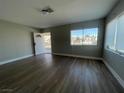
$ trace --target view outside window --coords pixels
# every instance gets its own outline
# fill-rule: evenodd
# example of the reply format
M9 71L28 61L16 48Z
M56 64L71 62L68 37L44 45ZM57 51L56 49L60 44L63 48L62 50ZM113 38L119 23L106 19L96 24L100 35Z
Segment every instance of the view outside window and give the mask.
M77 30L72 30L71 33L71 45L97 45L97 40L98 32L98 28L89 28L91 29Z
M97 38L98 32L98 28L92 28L90 29L84 29L83 37L83 41L82 39L83 42L83 45L97 45Z
M46 49L51 49L51 37L50 33L43 33L44 46Z
M84 31L80 30L72 30L71 33L71 45L82 45L82 35L83 33L82 32Z
M115 18L107 24L106 33L106 40L105 45L106 49L109 49L119 54L124 56L124 46L123 42L124 38L124 13L120 15L117 15L119 16Z

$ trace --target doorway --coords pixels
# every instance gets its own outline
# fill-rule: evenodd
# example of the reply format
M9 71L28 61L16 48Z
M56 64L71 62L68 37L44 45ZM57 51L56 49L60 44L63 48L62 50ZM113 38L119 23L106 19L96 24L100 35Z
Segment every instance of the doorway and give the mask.
M35 55L47 53L51 53L51 33L50 32L46 32L44 33L34 33L34 45L35 51Z

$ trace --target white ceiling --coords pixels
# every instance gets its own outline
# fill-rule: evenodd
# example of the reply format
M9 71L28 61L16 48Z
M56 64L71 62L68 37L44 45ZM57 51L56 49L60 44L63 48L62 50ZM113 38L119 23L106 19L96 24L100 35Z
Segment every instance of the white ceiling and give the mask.
M17 23L29 26L40 28L44 28L49 27L66 24L78 22L89 20L92 20L101 18L106 16L112 8L113 6L118 0L0 0L0 19L1 19ZM53 14L47 15L41 15L38 9L46 7L46 6L50 6L55 11Z

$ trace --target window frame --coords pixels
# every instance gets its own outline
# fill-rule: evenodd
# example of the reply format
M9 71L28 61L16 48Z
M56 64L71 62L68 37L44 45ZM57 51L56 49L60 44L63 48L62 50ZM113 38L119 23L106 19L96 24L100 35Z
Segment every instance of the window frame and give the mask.
M73 46L98 46L98 41L99 31L99 27L90 27L88 28L84 28L80 29L82 28L78 29L74 29L70 31L70 45ZM71 32L74 31L78 30L76 31L81 30L82 30L82 39L84 37L85 29L97 29L96 37L97 39L96 44L83 44L83 40L81 45L79 44L80 45L76 45L72 44L72 36Z

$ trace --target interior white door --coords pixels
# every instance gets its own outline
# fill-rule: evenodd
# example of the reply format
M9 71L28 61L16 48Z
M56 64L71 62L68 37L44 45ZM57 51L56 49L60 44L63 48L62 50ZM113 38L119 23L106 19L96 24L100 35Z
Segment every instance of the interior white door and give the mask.
M44 43L43 36L41 33L34 33L34 43L35 47L34 45L35 49L35 55L36 55L40 54L45 53L46 49L45 51Z

